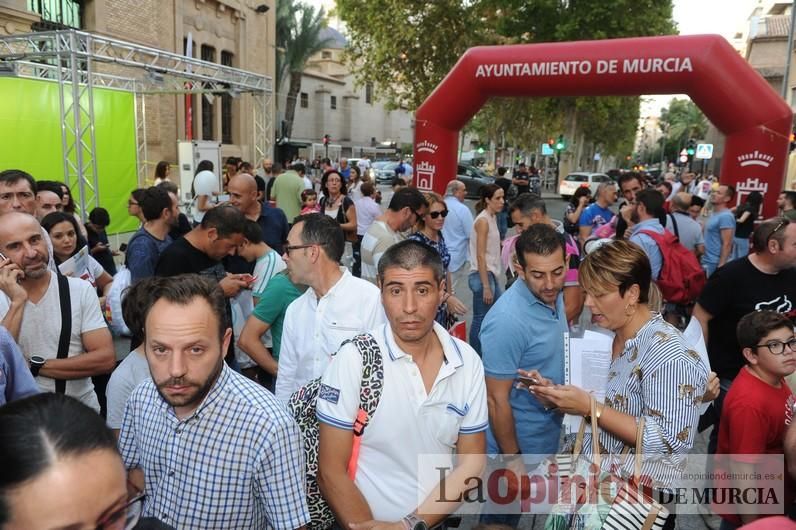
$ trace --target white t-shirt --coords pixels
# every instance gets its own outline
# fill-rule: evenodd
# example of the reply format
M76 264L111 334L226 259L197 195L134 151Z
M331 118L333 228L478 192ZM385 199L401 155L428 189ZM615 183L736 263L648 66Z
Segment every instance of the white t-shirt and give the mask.
M310 189L308 190L314 189L313 183L309 176L305 175L306 176L303 176L304 185L305 189Z
M372 223L363 237L361 244L361 250L362 278L370 281L376 283L378 268L378 264L381 257L391 246L405 239L404 235L394 231L388 226L386 222L377 220Z
M261 298L266 288L268 283L273 276L286 269L286 265L283 259L276 251L272 249L267 253L257 259L253 274L258 279L251 285L252 296L255 298Z
M144 354L133 349L114 371L109 380L106 391L107 403L107 425L112 429L120 429L122 424L126 402L136 387L142 382L151 377L147 361Z
M219 182L217 177L211 171L201 171L195 176L193 184L195 201L198 201L198 197L204 195L208 197L208 200L212 200L214 194L220 193ZM199 211L198 208L193 208L193 217L196 222L201 222L205 212Z
M483 365L475 351L464 342L450 336L437 322L433 329L442 345L445 361L441 366L431 390L427 394L420 371L411 357L399 348L387 323L370 331L378 343L382 355L384 379L382 394L377 408L362 436L355 483L367 502L375 520L396 521L412 511L439 481L439 467L453 469L456 446L459 436L484 432L489 425ZM317 416L319 421L343 430L351 430L359 408L362 365L361 355L353 344L346 344L335 356L324 374L317 404Z
M61 327L60 301L56 275L50 272L50 283L44 296L35 304L28 300L25 306L18 343L27 360L36 355L49 359L56 359ZM68 278L71 299L72 325L68 357L73 357L84 353L82 334L107 327L102 314L95 289L90 283L78 278ZM98 411L99 406L91 378L87 377L81 379L67 380L66 385L66 395L74 397ZM55 379L39 376L35 379L42 392L55 392ZM10 301L4 293L0 293L0 319L4 318L10 306Z

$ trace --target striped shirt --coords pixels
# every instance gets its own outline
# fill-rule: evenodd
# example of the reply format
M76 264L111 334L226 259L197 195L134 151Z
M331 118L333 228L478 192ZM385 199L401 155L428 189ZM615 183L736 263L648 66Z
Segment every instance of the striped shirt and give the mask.
M155 517L176 528L226 529L239 528L295 529L309 522L305 493L305 465L300 432L293 419L270 392L224 365L217 380L201 404L192 415L182 420L178 419L172 407L161 398L151 379L139 385L128 400L120 435L119 446L127 469L140 468L144 471L147 496L143 516Z
M635 337L627 341L621 355L611 362L605 400L605 405L637 418L644 417L645 421L642 443L644 458L642 474L651 477L659 488L670 485L678 463L682 461L693 445L700 413L701 398L705 391L708 374L706 368L695 351L689 349L679 331L656 314L638 332ZM602 468L609 470L619 464L626 478L632 474L634 458L617 459L625 446L624 442L602 429L599 440L603 451L610 456L602 458ZM592 437L588 434L584 437L583 454L591 455Z

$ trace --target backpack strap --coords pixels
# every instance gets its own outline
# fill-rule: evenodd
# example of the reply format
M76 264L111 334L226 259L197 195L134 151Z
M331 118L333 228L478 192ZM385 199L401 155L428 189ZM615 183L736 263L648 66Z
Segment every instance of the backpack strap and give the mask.
M671 214L668 214L672 221L672 223L674 230L675 235L679 240L679 231L676 219L673 213L669 213Z
M67 277L58 272L56 274L58 283L61 317L61 326L57 354L57 359L64 359L68 357L68 353L72 328L71 299L68 281ZM66 389L66 380L62 379L55 379L55 391L60 394L64 394Z
M360 407L358 411L353 430L354 434L351 457L348 467L348 475L353 481L357 472L359 452L364 431L377 408L383 388L384 377L382 355L377 341L369 334L358 335L343 343L351 342L355 345L362 358L362 371L360 389Z

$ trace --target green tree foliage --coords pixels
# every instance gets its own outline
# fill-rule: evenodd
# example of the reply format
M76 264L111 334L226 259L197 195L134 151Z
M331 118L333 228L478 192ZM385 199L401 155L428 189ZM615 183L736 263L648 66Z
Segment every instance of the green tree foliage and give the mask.
M374 82L382 95L392 104L415 110L439 83L467 48L478 45L570 41L670 34L676 32L672 17L672 0L437 0L430 2L419 0L337 0L337 14L346 22L350 44L349 56L360 80ZM581 137L600 146L603 153L630 152L638 118L639 97L582 97L578 98L539 98L531 100L494 99L478 113L468 128L484 133L488 139L498 143L504 139L514 145L530 147L546 140L549 135L564 133L571 138Z
M701 110L690 100L682 99L673 99L670 103L668 108L662 109L659 124L661 131L665 133L665 152L667 156L674 157L687 143L688 139L703 140L708 128L708 122Z
M285 108L286 136L291 137L297 97L301 89L302 73L309 58L331 43L331 39L321 39L320 34L322 30L326 25L323 8L317 11L311 6L292 0L279 0L277 6L276 37L278 50L277 55L277 91L281 90L281 85L288 79L289 84Z
M460 0L436 0L432 1L412 0L337 0L337 13L346 24L349 41L348 58L355 69L359 83L373 82L379 93L391 107L417 108L439 83L467 48L484 42L477 9Z

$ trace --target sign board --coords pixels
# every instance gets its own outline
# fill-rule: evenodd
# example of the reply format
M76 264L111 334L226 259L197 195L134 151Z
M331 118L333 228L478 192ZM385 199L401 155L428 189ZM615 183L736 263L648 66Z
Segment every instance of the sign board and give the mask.
M688 154L686 149L685 148L681 150L680 155L683 156L687 156L687 154Z
M598 152L594 154L593 160L596 161L600 161L601 159L601 154Z
M700 159L711 159L713 154L713 144L697 144L696 155L695 153L695 158Z
M688 156L686 155L681 155L679 158L680 162L682 163L686 163L688 160Z
M553 149L550 145L546 143L542 143L541 146L541 152L542 156L551 156L555 153Z

